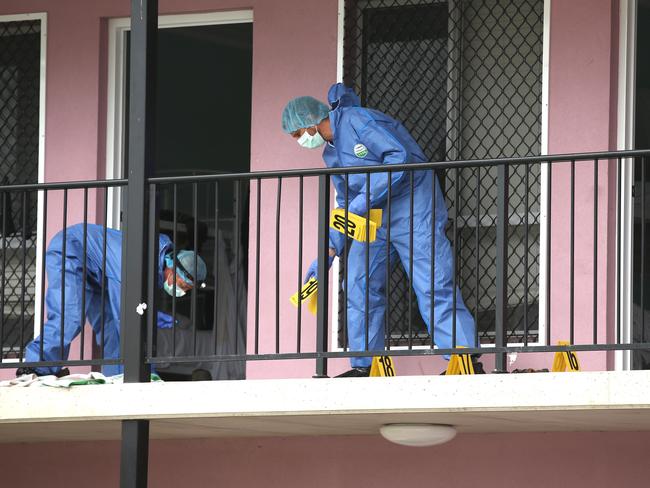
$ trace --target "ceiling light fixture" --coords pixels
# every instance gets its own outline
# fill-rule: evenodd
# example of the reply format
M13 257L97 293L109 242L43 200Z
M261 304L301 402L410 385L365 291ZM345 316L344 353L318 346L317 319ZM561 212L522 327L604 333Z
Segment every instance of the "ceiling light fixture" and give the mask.
M449 425L429 424L388 424L381 426L380 431L381 435L386 439L394 443L401 445L415 447L421 447L437 445L447 442L454 438L457 432L455 428Z

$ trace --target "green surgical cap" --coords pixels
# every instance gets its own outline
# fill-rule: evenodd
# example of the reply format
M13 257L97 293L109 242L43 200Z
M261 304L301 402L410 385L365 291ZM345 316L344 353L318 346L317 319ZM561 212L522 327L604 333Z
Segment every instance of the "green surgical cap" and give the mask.
M308 96L302 96L290 100L285 107L282 114L282 130L287 133L292 133L301 128L308 128L316 125L329 116L329 107L315 98Z

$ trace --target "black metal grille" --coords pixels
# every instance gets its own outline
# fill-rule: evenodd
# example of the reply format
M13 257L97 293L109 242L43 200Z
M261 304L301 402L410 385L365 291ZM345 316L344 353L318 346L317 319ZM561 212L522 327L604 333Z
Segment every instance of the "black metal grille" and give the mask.
M16 22L0 22L0 185L37 183L38 177L39 131L40 47L40 21L20 21ZM35 192L12 192L0 196L0 235L3 248L0 263L4 288L2 341L3 345L2 357L14 357L19 354L21 337L25 343L31 338L34 325L36 262L37 197Z
M543 31L543 2L539 0L347 0L345 9L344 82L360 93L363 106L379 109L403 122L432 161L536 155L540 153ZM482 343L494 342L496 287L496 205L497 187L496 168L486 169L467 168L450 170L438 175L446 195L450 217L448 236L456 245L458 282L468 307L475 314ZM540 170L538 166L515 166L510 171L510 199L508 293L508 338L510 342L536 341L538 336L540 209ZM399 264L391 275L390 332L394 344L404 344L408 339L408 277ZM428 334L417 308L413 307L414 344L429 342Z

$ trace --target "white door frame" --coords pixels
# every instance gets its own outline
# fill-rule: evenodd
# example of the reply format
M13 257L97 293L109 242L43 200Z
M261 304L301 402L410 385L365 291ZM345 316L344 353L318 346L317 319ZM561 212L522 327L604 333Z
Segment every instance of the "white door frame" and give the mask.
M40 65L39 70L40 74L39 85L39 120L38 139L39 143L38 152L38 170L37 183L43 183L45 170L45 124L46 102L46 76L47 54L47 13L43 12L11 15L0 15L0 22L33 21L40 20ZM44 238L41 227L44 209L42 192L39 192L37 199L36 259L34 325L34 336L38 335L40 328L41 312L43 305L41 300L43 284L42 275ZM5 360L5 362L14 362L18 360ZM0 350L0 361L2 361L2 354Z
M126 63L125 48L125 33L130 30L130 17L109 19L108 30L108 63L107 106L106 163L106 179L118 179L123 177L122 172L124 157L124 133L125 83ZM163 15L158 17L158 28L173 28L195 26L228 24L253 22L253 10L239 10L237 11L214 12L195 14ZM108 191L108 226L116 229L120 227L119 215L121 198L121 189L113 188Z
M634 148L635 110L636 48L637 14L637 0L621 0L619 7L619 52L618 87L617 149L622 150ZM622 161L620 179L621 201L622 205L620 211L621 232L620 247L616 251L620 256L620 289L616 290L618 301L615 316L621 325L621 343L632 342L632 269L633 240L632 230L633 208L632 187L634 179L633 159L629 158ZM631 351L615 351L615 370L631 370Z

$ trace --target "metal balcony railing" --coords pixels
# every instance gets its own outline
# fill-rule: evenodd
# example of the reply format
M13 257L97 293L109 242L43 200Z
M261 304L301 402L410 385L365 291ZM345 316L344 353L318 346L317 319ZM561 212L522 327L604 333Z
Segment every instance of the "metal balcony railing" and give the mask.
M367 283L372 245L345 238L339 258L340 272L332 284L328 266L332 179L349 183L351 178L362 178L366 188L384 181L387 194L382 203L385 255L393 254L391 233L398 190L411 215L419 213L417 187L427 180L434 214L437 196L436 174L472 169L480 185L481 172L496 171L497 193L496 224L493 230L477 224L485 220L478 197L474 214L465 218L475 222L467 239L460 239L459 219L452 216L443 234L450 241L451 263L442 261L433 250L426 265L413 263L417 232L434 241L437 235L432 218L423 234L422 223L409 216L406 252L400 262L411 284L414 273L426 270L431 289L425 291L435 296L438 271L448 265L452 271L453 309L464 299L475 323L472 342L462 353L496 354L496 370L505 371L505 354L512 352L650 350L649 341L628 339L622 332L623 240L624 227L623 170L637 159L646 166L650 151L622 151L535 157L409 164L405 165L149 178L148 224L148 255L146 312L145 363L160 369L169 364L211 363L243 366L247 360L316 359L316 375L326 375L328 358L380 355L446 355L459 352L463 345L456 313L450 320L448 345L425 327L415 324L418 308L422 323L436 323L437 306L420 305L412 292L394 313L390 277L399 261L383 260L379 299L387 305L379 322L385 323L380 347L370 345L370 287L353 305L361 310L362 347L351 345L348 310L351 298L346 268L353 245L361 258L362 284ZM122 365L128 360L108 338L117 330L119 336L119 305L110 284L118 280L109 264L129 252L105 225L127 197L126 180L0 186L2 265L0 276L0 346L3 352L2 368ZM161 232L168 235L175 251L192 249L208 263L208 278L184 297L167 297L161 289L159 246ZM305 258L318 256L318 287L339 293L318 293L316 318L289 304L289 296L303 285ZM520 169L540 171L546 182L541 196L521 195L514 211L508 177ZM26 225L9 229L10 209L22 202L21 216L35 211L25 206L37 201L40 209L38 227L31 232ZM36 360L26 360L25 347L34 335L42 335ZM632 264L645 269L648 256L644 226L640 226L640 261ZM512 270L518 266L525 271L536 265L542 284L525 273L512 282ZM615 313L603 314L601 295L609 292L615 296ZM494 293L494 310L480 310L480 293ZM512 252L523 241L527 250L532 239L539 241L536 254ZM576 313L576 296L590 301L591 314ZM122 268L119 280L124 283L143 270ZM170 316L173 326L158 327L158 311ZM480 232L494 232L493 244L485 248ZM79 349L69 356L69 338L78 335ZM496 257L488 270L481 260L481 251ZM92 352L84 326L88 321L94 332ZM479 274L490 275L494 285L482 288ZM58 317L49 306L51 300L62 303ZM642 186L640 210L644 214L647 198ZM39 245L56 238L59 247ZM599 268L604 263L616 272L612 275ZM349 195L336 195L344 208ZM331 299L338 300L338 314L333 313ZM644 307L644 289L640 289L641 311ZM557 345L557 339L567 339L569 346ZM367 232L372 225L368 215L364 220ZM534 218L538 228L531 230L529 219ZM98 241L89 243L90 228ZM493 316L493 322L480 320L486 314ZM474 258L460 260L461 251ZM39 255L30 267L29 256ZM404 173L398 184L392 177Z

